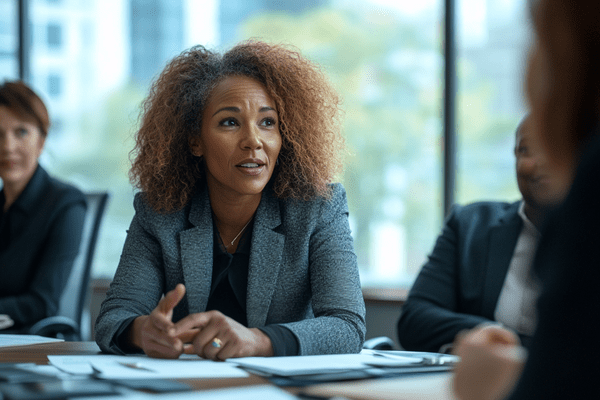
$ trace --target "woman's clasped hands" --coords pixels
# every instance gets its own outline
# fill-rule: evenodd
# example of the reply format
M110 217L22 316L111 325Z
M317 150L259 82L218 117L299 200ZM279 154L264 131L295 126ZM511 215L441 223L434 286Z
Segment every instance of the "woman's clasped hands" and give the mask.
M148 315L137 317L132 324L129 339L132 344L142 349L148 356L158 358L177 358L182 354L196 354L203 358L215 360L224 360L228 358L256 356L273 356L272 346L269 337L257 328L247 328L218 311L213 311L191 314L176 323L172 322L173 310L185 295L185 288L184 284L178 284L175 288L167 293L159 302L156 308Z

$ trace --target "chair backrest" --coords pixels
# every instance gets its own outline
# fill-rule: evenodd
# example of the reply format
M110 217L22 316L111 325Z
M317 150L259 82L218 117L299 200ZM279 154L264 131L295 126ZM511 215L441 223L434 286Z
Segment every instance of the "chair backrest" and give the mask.
M75 260L72 269L69 279L61 297L59 305L58 315L69 317L79 325L80 329L79 335L83 337L79 340L87 340L85 333L88 331L82 321L84 313L84 309L87 305L88 301L89 284L95 250L100 226L109 196L108 192L94 192L90 193L86 193L87 208L82 235L79 254Z

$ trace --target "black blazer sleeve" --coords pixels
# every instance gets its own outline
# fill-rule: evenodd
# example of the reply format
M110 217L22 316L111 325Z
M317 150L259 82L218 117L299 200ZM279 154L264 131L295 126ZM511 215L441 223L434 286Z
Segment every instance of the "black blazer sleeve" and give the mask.
M546 228L542 232L542 237L534 265L543 282L542 293L538 302L538 325L533 337L524 371L510 399L600 399L600 386L598 382L600 371L598 338L599 334L597 322L600 314L600 188L598 181L600 174L600 138L598 138L582 160L570 192L562 206L549 218Z

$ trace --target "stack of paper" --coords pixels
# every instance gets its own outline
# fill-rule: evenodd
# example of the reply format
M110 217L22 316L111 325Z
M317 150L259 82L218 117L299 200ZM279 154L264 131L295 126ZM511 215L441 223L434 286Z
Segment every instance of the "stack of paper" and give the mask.
M73 374L94 374L97 378L108 379L132 379L155 378L224 378L247 377L248 373L238 368L235 364L206 360L196 356L185 357L175 360L159 359L142 356L99 355L77 356L67 356L49 355L48 358L51 364L61 370Z

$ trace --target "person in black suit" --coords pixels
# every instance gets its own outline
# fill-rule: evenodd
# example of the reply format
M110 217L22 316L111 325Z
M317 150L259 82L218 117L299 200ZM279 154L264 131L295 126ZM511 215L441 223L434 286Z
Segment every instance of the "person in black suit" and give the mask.
M482 324L499 323L515 331L524 343L528 342L535 325L534 305L539 289L537 279L529 272L529 265L534 254L539 234L538 230L548 209L556 202L557 188L547 169L544 152L531 141L530 117L525 117L517 129L515 145L517 183L523 199L514 203L500 202L479 202L463 206L454 206L430 256L417 278L402 309L398 325L399 342L405 350L434 352L446 351L458 332Z
M52 178L38 163L45 141L50 123L47 110L41 99L23 82L6 82L0 86L0 176L3 186L0 192L0 312L5 328L10 328L12 332L24 332L37 321L56 314L60 298L79 250L86 209L85 197L82 192L72 186Z
M568 193L561 206L548 215L533 265L542 282L542 289L537 305L538 323L527 353L521 350L516 339L509 331L495 327L480 328L459 335L455 348L462 361L457 365L453 383L457 396L463 400L478 399L600 399L598 379L600 372L598 338L596 323L600 310L600 233L599 180L600 172L600 48L600 2L588 0L538 0L532 6L536 40L530 54L527 77L527 94L531 106L534 136L548 151L550 169L561 181Z

